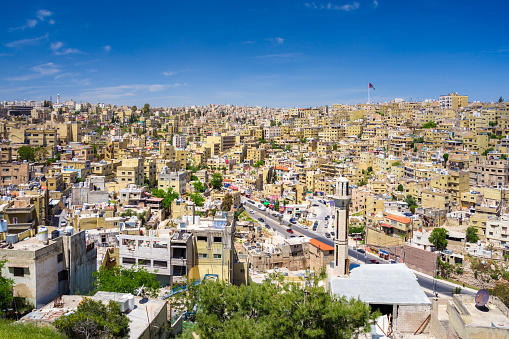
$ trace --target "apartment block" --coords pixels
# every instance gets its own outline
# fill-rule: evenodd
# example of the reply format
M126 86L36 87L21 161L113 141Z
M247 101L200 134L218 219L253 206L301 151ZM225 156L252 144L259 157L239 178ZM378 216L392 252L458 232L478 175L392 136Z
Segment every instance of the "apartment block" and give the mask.
M48 235L48 230L44 229L35 237L30 237L28 231L18 234L16 241L12 241L9 247L4 240L0 250L0 259L7 260L2 270L2 276L12 279L14 283L14 295L26 298L38 309L62 294L73 294L77 292L86 293L90 290L93 280L92 273L96 271L97 263L97 250L93 244L86 244L85 230L75 234L71 231L67 233L55 231Z
M0 164L0 183L3 187L11 185L19 185L33 179L33 165L28 162L22 163L14 163Z
M158 184L158 188L165 191L171 187L176 192L183 195L186 191L186 180L187 174L185 171L181 171L175 172L166 167L164 167L161 172L159 172L157 176Z

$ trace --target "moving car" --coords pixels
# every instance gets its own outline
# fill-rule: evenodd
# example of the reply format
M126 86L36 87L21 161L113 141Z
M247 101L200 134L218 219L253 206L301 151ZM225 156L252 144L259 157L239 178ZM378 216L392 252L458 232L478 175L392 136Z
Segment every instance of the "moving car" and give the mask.
M249 213L252 214L255 212L252 210L250 210Z
M319 207L319 205L315 203L316 204L312 204L312 207Z
M295 232L291 229L287 229L287 232L291 234L292 234Z
M328 238L332 237L331 236L331 234L327 232L326 231L325 236Z
M257 219L261 222L264 222L264 219L260 217L260 218Z
M360 253L365 253L365 250L360 248L356 250Z
M289 221L291 222L289 223L295 224L296 224L296 223L295 219L291 218Z
M379 264L379 261L375 259L371 259L370 262L374 264Z

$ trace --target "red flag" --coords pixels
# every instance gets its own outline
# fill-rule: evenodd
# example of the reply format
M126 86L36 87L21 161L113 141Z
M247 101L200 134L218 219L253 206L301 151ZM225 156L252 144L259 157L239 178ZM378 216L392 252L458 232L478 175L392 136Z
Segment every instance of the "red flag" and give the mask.
M373 88L373 90L375 90L374 86L370 83L369 84L369 88Z

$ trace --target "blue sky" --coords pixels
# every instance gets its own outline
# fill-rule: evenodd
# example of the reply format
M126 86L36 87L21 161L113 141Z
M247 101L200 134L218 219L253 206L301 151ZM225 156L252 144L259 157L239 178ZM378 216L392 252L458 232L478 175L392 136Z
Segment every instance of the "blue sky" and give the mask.
M11 1L0 6L3 14L0 23L0 100L27 99L43 100L60 93L62 99L132 105L172 106L218 104L253 105L279 107L306 107L337 103L353 104L367 101L367 83L372 82L377 90L370 93L373 101L382 102L401 97L407 100L433 98L453 91L470 95L470 100L493 101L502 96L509 100L509 30L506 23L506 15L509 5L504 1L414 1L410 0L302 1L157 1L86 1Z

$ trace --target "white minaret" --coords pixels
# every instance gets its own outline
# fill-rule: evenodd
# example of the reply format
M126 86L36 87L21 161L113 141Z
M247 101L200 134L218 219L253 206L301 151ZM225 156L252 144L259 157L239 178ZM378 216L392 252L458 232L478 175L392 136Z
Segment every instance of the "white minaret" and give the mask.
M57 95L57 104L61 103L60 102L60 97L58 93Z
M349 215L349 206L351 198L349 191L349 180L341 176L336 182L335 193L332 197L334 204L332 211L334 215L334 230L335 234L334 239L334 275L339 276L345 276L349 275L348 241Z

